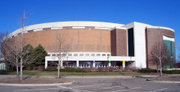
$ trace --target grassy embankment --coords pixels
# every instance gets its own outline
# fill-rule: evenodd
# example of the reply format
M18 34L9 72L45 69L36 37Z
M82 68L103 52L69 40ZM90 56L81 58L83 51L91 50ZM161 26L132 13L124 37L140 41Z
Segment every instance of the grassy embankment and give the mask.
M131 72L61 72L61 75L68 76L113 76L111 75L116 76L120 75L123 76L127 76L130 75L128 76L133 75L141 75L145 73ZM57 72L53 71L54 72L50 71L52 72L42 71L43 72L37 71L24 71L23 74L26 75L57 75ZM9 75L16 75L16 72L10 72Z

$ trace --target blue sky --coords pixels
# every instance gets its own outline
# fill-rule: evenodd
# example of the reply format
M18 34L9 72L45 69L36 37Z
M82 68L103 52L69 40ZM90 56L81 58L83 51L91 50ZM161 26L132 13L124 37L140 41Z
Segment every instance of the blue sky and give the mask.
M127 24L135 21L149 24L158 26L162 26L169 27L175 30L176 42L176 47L180 46L179 40L180 42L180 35L179 37L180 31L180 0L0 0L0 31L6 31L11 32L21 27L20 25L21 23L21 17L23 10L25 10L28 17L27 20L26 25L30 25L35 24L48 22L67 21L95 21L110 22L123 24ZM178 48L176 48L177 55L180 52Z

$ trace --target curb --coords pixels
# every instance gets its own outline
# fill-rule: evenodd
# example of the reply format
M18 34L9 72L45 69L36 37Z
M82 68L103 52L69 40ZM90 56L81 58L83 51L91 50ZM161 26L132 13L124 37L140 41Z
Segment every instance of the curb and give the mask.
M134 78L131 76L65 76L62 78Z
M180 81L153 81L151 82L162 83L180 83Z
M48 84L19 84L5 83L0 83L0 86L22 86L20 87L25 86L51 86L64 85L69 85L75 83L75 81L71 81L73 82L60 83L56 83Z
M131 77L138 78L154 78L159 76L156 75L135 75Z

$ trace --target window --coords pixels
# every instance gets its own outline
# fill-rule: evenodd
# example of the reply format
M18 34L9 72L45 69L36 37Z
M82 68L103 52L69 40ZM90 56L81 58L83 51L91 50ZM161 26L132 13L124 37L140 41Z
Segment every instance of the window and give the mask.
M72 56L72 54L68 54L68 56Z
M49 56L51 56L51 54L46 55Z
M57 56L60 56L60 54L57 54Z
M90 26L86 26L85 28L89 30L94 29L96 27Z
M52 56L56 56L56 54L52 54Z
M102 56L106 56L106 54L102 54Z
M46 31L51 30L51 28L44 28L42 29Z
M28 30L28 32L33 32L33 30Z
M72 26L66 26L64 27L62 28L64 29L72 29Z
M85 56L89 56L88 52L86 55L85 53Z
M74 56L78 56L78 54L74 54Z
M107 56L110 56L110 54L107 54Z
M166 40L164 40L164 44L167 48L169 52L170 56L174 57L175 56L174 52L175 54L174 43L174 42Z
M91 56L95 56L95 54L91 54Z
M19 33L16 35L20 35L22 33Z
M128 28L128 55L130 56L134 56L134 28L130 28L129 30Z
M80 56L83 56L83 54L80 54Z
M100 54L95 55L98 56L100 56Z
M167 67L174 68L175 60L175 50L174 46L175 48L174 43L173 41L165 40L164 39L164 44L166 47L168 51L168 56L172 59L169 61L172 61L168 63L165 67Z
M62 56L66 56L66 54L62 54Z

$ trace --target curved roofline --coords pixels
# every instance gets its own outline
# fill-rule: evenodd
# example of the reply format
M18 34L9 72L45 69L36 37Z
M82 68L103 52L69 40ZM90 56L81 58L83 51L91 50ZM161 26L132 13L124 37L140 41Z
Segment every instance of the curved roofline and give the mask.
M165 27L159 26L147 26L147 28L156 28L169 30L175 32L172 28Z
M132 22L135 23L140 23L144 25L148 28L156 28L169 30L175 32L172 28L165 27L161 26L154 26L152 25L139 22Z
M114 23L106 22L102 22L88 21L65 21L63 22L53 22L43 23L37 24L26 26L26 28L30 28L35 27L40 28L44 27L42 28L49 27L57 27L72 26L82 26L80 27L84 26L88 26L101 27L111 27L109 28L116 27L121 27L125 25L123 24Z
M87 21L65 21L63 22L55 22L43 23L31 25L24 27L24 33L26 33L31 30L36 31L43 31L43 28L59 29L63 29L63 27L72 27L74 29L84 29L86 27L94 27L96 29L104 29L111 30L116 28L117 29L127 29L127 25L128 25L129 25L129 24L126 25L122 24L114 23L107 22L103 22ZM148 28L156 28L169 30L174 32L174 30L170 28L166 27L154 26L148 24L142 23L140 24L142 24ZM8 35L8 37L16 36L18 34L22 31L22 28L18 29ZM138 24L139 23L141 22L137 22ZM134 23L136 23L136 22L133 22ZM131 25L132 23L130 23Z
M115 29L113 28L122 29L127 29L123 27L125 25L116 23L105 22L101 22L87 21L65 21L63 22L55 22L43 23L31 25L24 27L26 33L28 30L39 31L40 31L44 28L58 29L62 29L63 27L67 27L69 26L75 28L85 28L87 26L91 26L96 28L94 29ZM8 35L10 36L17 35L22 29L21 27L20 29L18 29L13 32Z
M135 27L133 26L136 24L141 24L143 26L141 27L150 28L163 29L175 32L173 29L166 27L158 26L154 26L152 25L139 22L134 22L130 23L124 26L124 27L129 28Z

